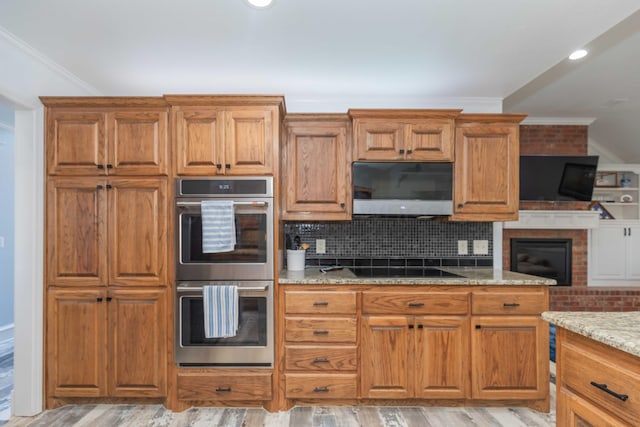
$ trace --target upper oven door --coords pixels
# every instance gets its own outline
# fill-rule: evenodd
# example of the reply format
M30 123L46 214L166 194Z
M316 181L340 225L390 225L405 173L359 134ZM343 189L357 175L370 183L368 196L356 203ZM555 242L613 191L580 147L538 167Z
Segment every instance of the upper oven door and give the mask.
M274 276L273 265L273 198L244 198L234 200L236 238L236 245L234 251L219 253L202 253L202 226L200 205L201 199L180 199L176 201L176 280L272 280Z

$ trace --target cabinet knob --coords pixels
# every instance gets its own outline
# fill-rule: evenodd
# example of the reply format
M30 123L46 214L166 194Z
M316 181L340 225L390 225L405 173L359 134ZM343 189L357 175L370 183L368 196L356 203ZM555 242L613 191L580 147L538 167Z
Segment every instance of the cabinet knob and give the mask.
M216 167L219 171L222 167L222 165L220 164L216 164Z
M108 189L112 189L113 188L111 184L107 184L106 187Z
M407 154L410 154L408 155L412 154L413 150L412 149L408 149L410 150L407 150Z
M413 324L409 324L408 327L408 329L414 329L414 325Z
M112 299L112 297L107 297L106 300L108 302L110 302Z
M113 165L112 164L108 164L106 165L107 169L113 169Z
M346 205L344 204L346 203L340 203L340 207L343 209L344 209Z
M99 190L103 189L103 185L98 185L95 187Z
M98 164L97 167L99 169L104 169L104 165L100 164Z
M404 154L405 152L405 150L404 149L400 149L399 152L399 154Z
M458 204L457 207L458 208L460 209L463 208L463 204Z
M97 297L96 300L98 302L102 302L103 300L103 298L101 297Z
M230 169L231 167L232 166L228 163L224 165L226 166L225 167L226 169Z

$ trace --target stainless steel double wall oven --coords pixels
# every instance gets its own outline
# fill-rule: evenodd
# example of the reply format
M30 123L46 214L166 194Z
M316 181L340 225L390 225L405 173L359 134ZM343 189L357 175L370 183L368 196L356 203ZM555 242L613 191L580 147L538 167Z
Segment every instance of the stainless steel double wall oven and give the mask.
M182 366L272 366L274 357L274 324L273 301L274 255L273 177L208 178L180 178L176 180L175 197L175 232L176 256L175 353L176 363ZM202 286L215 284L239 286L239 328L236 337L205 339ZM222 200L233 200L236 234L236 243L234 251L219 253L202 253L202 233L201 202L205 200Z

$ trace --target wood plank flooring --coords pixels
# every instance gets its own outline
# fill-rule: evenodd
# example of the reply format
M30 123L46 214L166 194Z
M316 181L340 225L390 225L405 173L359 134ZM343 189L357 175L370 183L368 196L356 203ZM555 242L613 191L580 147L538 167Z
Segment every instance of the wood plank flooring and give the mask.
M271 413L259 408L193 408L176 414L160 405L70 405L58 409L46 411L35 417L14 417L2 427L85 427L138 427L142 426L155 427L214 427L287 427L445 427L548 427L555 426L555 404L549 414L542 413L524 408L459 408L423 407L295 407L285 412ZM555 385L551 384L551 399L555 403Z

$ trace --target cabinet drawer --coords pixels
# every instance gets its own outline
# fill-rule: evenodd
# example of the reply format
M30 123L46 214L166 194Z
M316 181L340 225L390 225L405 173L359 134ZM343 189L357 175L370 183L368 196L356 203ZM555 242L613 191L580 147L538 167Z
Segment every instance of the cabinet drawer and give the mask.
M217 401L236 400L270 400L272 396L272 372L258 373L253 373L225 375L198 373L186 373L178 374L178 399L183 401L200 400L213 400Z
M335 314L356 314L356 292L350 291L330 291L326 292L312 291L285 291L285 312L289 314L320 314L324 313Z
M355 371L357 368L357 351L355 346L286 346L285 351L285 370L304 370L323 371L327 370L348 371Z
M580 345L564 343L560 353L560 363L562 367L560 373L563 386L574 391L588 400L632 424L640 419L640 371L640 367L614 362L611 356L597 350ZM610 392L629 396L626 401L616 397L604 390L605 386Z
M372 314L466 314L468 311L468 292L409 292L399 293L379 291L372 291L370 292L363 292L363 313Z
M285 337L287 341L304 342L320 342L355 343L356 339L356 328L357 322L356 317L333 317L329 318L291 317L285 317Z
M473 292L472 297L472 314L511 315L536 315L548 309L548 301L544 290L525 292L521 291L499 292Z
M288 398L308 398L315 399L344 398L348 399L357 397L357 383L356 374L285 374L285 396Z

